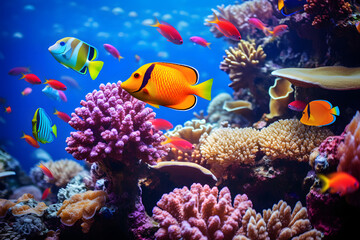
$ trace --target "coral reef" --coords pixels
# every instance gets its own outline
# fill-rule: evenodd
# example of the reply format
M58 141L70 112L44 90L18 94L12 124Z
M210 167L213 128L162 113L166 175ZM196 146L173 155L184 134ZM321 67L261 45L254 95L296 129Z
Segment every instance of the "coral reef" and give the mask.
M13 229L17 232L23 236L40 235L40 236L46 234L48 230L43 222L40 218L30 214L28 214L17 218L13 225Z
M80 172L84 170L82 166L78 163L72 160L68 159L61 159L63 160L53 161L49 161L42 164L47 167L51 172L53 176L52 180L46 176L44 177L47 182L53 184L54 184L58 187L62 187L66 186L67 183Z
M352 13L351 7L350 3L349 3L344 0L307 0L307 4L304 5L304 9L306 13L310 14L313 18L312 25L319 28L322 27L327 26L332 23L332 24L336 24L340 20L345 18Z
M79 176L76 176L67 184L65 188L63 188L59 189L57 196L59 202L62 202L70 198L74 195L79 193L83 193L87 190L83 181L83 177Z
M311 150L318 146L327 136L333 135L331 131L325 128L312 127L304 125L296 119L288 119L286 120L280 120L273 123L267 127L262 129L259 134L259 140L260 150L272 159L282 158L300 161L308 161Z
M345 135L344 142L341 142L338 147L338 154L337 156L339 160L339 164L337 168L338 171L343 171L348 173L354 177L360 182L360 113L358 110L350 123L349 123L345 129ZM355 192L347 195L347 200L350 204L355 206L360 207L360 191L359 189Z
M210 165L210 170L218 177L222 176L225 169L230 166L241 165L254 165L256 155L259 149L258 142L258 138L259 132L252 128L219 128L212 131L209 135L203 134L200 140L200 150L206 164Z
M34 214L38 216L42 216L47 207L45 203L43 202L38 202L35 200L33 195L27 193L23 195L17 200L17 201L14 206L11 207L12 213L15 216L21 216L29 214Z
M242 219L242 226L233 240L272 240L279 239L277 240L294 239L307 239L320 240L322 237L322 233L316 229L312 229L310 221L309 221L306 208L298 201L291 213L291 207L284 201L280 200L278 204L274 204L272 209L264 210L262 216L253 209L249 208L246 212Z
M107 194L103 191L88 191L86 192L73 195L69 200L65 200L57 213L61 218L61 223L67 226L71 226L75 224L78 220L82 220L81 226L84 233L87 233L90 229L94 216L99 209L103 207L105 203L107 198Z
M232 203L230 192L227 188L223 188L220 192L216 187L211 188L207 185L193 184L190 189L186 187L174 189L171 193L163 195L153 210L153 218L160 223L160 229L154 234L157 239L215 239L231 239L239 228L241 224L241 220L242 216L248 208L252 207L252 203L248 199L246 195L236 195L233 204Z
M268 93L269 91L270 101L269 105L270 113L265 115L269 119L282 116L286 113L288 109L288 105L290 102L292 98L292 94L294 90L291 84L288 80L284 79L278 78L275 81L274 85L269 88Z
M229 121L233 118L233 114L230 114L225 110L223 108L224 103L228 101L232 101L233 99L230 94L226 93L220 93L211 100L207 108L207 120L211 123L217 123L219 124L224 121Z

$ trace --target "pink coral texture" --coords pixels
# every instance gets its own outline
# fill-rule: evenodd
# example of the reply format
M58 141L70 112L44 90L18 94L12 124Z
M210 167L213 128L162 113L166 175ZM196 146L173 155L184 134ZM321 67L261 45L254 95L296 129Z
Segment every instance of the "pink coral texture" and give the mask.
M152 130L152 124L148 120L153 119L155 115L151 108L145 108L145 103L133 97L120 87L120 80L117 84L113 83L101 84L99 89L87 94L86 99L81 101L82 107L76 108L69 123L77 131L70 134L71 136L66 139L67 144L66 151L71 154L77 159L84 159L89 162L96 162L105 159L110 159L113 161L119 161L127 165L132 165L128 162L138 159L151 164L155 163L156 159L165 155L165 148L160 144L164 139L160 131Z
M156 239L182 239L186 240L207 239L209 240L232 239L241 225L242 217L245 213L247 209L252 207L252 203L245 194L241 195L236 195L232 205L231 195L229 189L225 187L219 191L217 187L210 188L208 185L194 184L191 186L190 190L186 187L174 189L171 193L163 195L153 210L153 218L160 223L160 228L155 235Z

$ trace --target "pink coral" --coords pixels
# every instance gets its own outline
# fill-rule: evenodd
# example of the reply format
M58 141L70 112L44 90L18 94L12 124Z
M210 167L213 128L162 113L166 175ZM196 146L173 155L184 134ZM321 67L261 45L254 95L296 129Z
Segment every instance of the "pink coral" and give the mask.
M181 189L176 188L171 193L163 195L153 210L153 218L160 223L160 228L155 235L157 239L198 239L232 239L241 225L242 217L247 209L252 207L252 202L244 195L237 194L232 205L231 196L229 189L225 187L219 192L217 187L210 188L208 185L193 184L189 190L186 186Z

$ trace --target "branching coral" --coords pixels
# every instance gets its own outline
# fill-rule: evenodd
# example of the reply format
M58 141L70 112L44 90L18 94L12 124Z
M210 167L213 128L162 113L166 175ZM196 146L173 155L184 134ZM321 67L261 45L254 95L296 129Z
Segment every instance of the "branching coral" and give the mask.
M340 143L338 147L338 154L339 164L337 170L339 171L343 171L348 173L354 177L360 182L360 115L359 110L347 126L345 130L345 137L344 142ZM347 199L352 205L360 207L360 191L358 190L355 192L347 195Z
M263 50L261 46L256 47L255 42L250 42L242 40L238 43L238 47L230 47L229 50L225 50L226 55L220 65L220 69L224 71L229 74L230 80L233 82L229 84L229 87L233 88L235 92L239 91L242 88L249 88L252 94L256 95L254 80L259 72L260 68L266 57L266 55Z
M350 3L349 3L344 0L307 0L307 4L304 5L305 12L313 16L313 20L312 25L318 27L326 26L332 22L336 24L338 20L344 19L352 13L351 7Z
M63 187L74 177L80 172L84 170L82 166L76 162L72 160L66 159L61 159L63 160L55 161L49 161L45 163L43 163L51 172L53 176L52 180L46 176L44 177L47 182L54 184L59 187Z
M181 189L174 189L174 191L168 194L164 194L153 210L153 218L160 223L160 229L156 232L155 237L160 240L163 239L182 239L186 240L195 239L231 239L239 228L241 224L241 220L242 216L249 207L252 207L252 204L245 194L235 196L233 205L230 193L229 188L224 188L220 191L215 187L211 188L207 185L203 186L199 184L193 184L189 190L186 186Z
M200 140L200 150L202 155L205 159L206 163L211 166L211 171L218 177L222 176L223 171L228 167L232 165L250 165L254 164L256 155L259 149L258 144L258 138L259 132L252 128L220 128L212 131L210 135L204 134L203 135Z
M61 218L62 223L67 226L71 226L75 224L78 220L82 220L81 226L84 233L87 233L90 229L94 216L99 209L104 206L107 198L107 194L103 191L88 191L86 192L73 195L69 200L65 200L60 208L57 213Z
M262 129L259 134L259 140L260 150L272 159L282 158L287 159L293 159L299 161L308 161L311 150L319 145L327 136L333 135L331 131L325 128L312 127L304 125L295 119L288 119L286 120L280 120L271 124L267 127Z
M248 209L242 219L242 226L238 233L234 238L234 240L285 240L289 239L298 240L302 239L315 240L320 240L323 234L315 229L312 229L310 221L309 221L306 208L298 201L292 212L291 211L291 207L284 201L280 200L278 204L274 204L272 210L263 210L263 217L253 209Z
M243 37L251 32L251 28L248 22L249 18L259 18L262 22L267 23L269 19L271 19L273 14L273 10L270 2L266 0L255 0L253 1L248 1L241 4L231 5L225 6L223 5L217 6L217 10L213 9L211 10L216 13L218 17L221 17L231 22L240 32ZM210 30L217 38L224 36L216 27L209 23L205 22L205 25L211 26ZM208 21L213 19L213 15L209 15L205 20Z

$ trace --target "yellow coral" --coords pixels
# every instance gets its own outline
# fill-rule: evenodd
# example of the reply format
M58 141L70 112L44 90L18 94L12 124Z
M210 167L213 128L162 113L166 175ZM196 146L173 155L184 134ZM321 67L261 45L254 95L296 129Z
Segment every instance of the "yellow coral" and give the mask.
M273 123L260 131L259 137L260 150L272 159L282 158L285 159L294 159L300 161L308 161L311 150L318 146L327 136L333 135L331 131L325 128L312 127L304 125L296 119L288 119L286 120L280 120Z
M102 207L103 207L106 201L107 197L106 192L102 191L89 191L73 195L69 200L65 200L62 205L60 209L58 210L57 215L60 215L62 223L67 226L71 226L75 224L80 218L83 221L81 225L84 233L86 233L90 230L91 224L93 220L92 219L97 211Z
M230 47L229 50L225 50L227 56L225 57L223 62L221 62L220 69L228 73L231 81L233 82L228 85L236 91L242 88L249 88L252 94L255 94L254 85L254 80L257 74L259 73L261 64L265 61L266 55L261 46L256 47L255 42L250 42L242 40L238 43L238 47Z
M62 159L64 160L54 161L49 161L42 164L45 166L50 170L54 178L51 179L46 176L45 175L45 180L50 183L54 184L59 187L67 186L66 185L67 183L81 171L83 170L83 167L75 161L67 159Z
M311 229L311 224L308 217L306 208L298 201L292 212L290 206L288 206L286 202L280 200L278 204L274 204L272 210L263 210L263 217L260 213L256 214L255 209L248 209L242 219L242 226L233 240L275 240L297 239L320 240L322 237L322 233L315 229Z
M218 177L222 176L224 170L231 165L254 164L259 147L258 146L258 131L252 128L220 128L212 131L209 135L203 134L200 140L200 149L202 156L205 158L206 164L210 164L212 172Z

